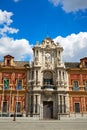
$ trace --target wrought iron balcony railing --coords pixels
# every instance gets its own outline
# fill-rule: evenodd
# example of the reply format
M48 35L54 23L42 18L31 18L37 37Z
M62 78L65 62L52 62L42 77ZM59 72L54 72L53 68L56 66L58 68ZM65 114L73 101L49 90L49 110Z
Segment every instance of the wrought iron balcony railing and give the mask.
M53 85L45 85L40 88L42 89L51 89L55 90L57 88Z

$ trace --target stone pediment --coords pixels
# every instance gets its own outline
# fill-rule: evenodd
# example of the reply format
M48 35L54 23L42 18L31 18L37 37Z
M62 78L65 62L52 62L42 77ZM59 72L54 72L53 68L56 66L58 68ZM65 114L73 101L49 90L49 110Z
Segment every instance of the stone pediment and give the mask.
M43 40L42 43L41 47L43 47L47 49L53 48L57 47L56 46L54 42L51 38L47 38Z

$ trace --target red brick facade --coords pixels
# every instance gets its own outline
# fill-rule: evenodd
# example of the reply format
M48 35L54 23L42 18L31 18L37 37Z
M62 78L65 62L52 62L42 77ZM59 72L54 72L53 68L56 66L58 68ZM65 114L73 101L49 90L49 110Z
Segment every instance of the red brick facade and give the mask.
M78 67L73 67L68 69L68 73L69 87L69 93L70 109L70 113L83 113L83 114L87 113L87 69L85 61L86 62L87 62L87 58L84 58L80 60L80 63Z
M6 115L10 114L9 115L9 116L13 116L14 114L15 109L17 114L19 116L21 116L26 113L26 94L27 78L27 74L26 70L24 66L25 63L21 62L16 62L14 61L14 57L13 57L9 55L8 55L4 57L4 62L1 62L0 71L0 112L2 117L4 113ZM4 78L8 81L9 85L9 87L10 88L6 89L3 88L4 84ZM20 90L18 87L17 89L18 83L20 80L20 84L19 82ZM8 59L9 61L7 61ZM6 63L8 62L8 64Z

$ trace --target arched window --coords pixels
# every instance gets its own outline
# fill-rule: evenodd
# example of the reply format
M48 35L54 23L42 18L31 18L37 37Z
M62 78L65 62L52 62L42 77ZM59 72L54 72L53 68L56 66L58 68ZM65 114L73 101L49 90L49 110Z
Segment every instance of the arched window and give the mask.
M46 85L53 85L53 76L52 72L46 71L48 72L44 72L43 77L43 84Z

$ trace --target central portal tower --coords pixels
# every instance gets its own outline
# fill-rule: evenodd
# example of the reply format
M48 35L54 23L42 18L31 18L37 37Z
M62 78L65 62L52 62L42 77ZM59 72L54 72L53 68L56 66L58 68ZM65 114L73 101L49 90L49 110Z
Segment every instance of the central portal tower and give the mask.
M67 81L68 79L66 69L64 64L62 60L62 55L63 49L58 42L56 45L52 39L47 37L47 38L43 40L41 44L40 44L37 42L35 46L33 48L34 59L32 63L30 64L29 65L29 72L28 91L28 116L31 116L40 117L40 119L52 119L50 118L56 119L61 117L59 116L65 116L68 114L69 110L68 90Z

